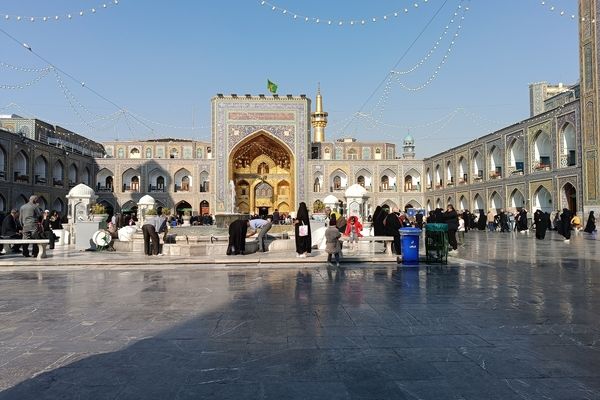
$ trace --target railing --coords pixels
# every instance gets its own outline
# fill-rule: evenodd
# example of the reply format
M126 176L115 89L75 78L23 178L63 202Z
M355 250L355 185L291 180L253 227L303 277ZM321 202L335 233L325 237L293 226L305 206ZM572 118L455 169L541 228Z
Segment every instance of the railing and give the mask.
M97 192L113 192L113 187L111 186L103 186L97 185Z
M123 184L123 192L139 192L139 185L129 185Z
M149 185L148 190L148 192L165 192L165 188L164 185L157 185L155 186Z
M61 179L53 178L52 183L53 181L53 186L63 186L63 181Z
M14 175L14 181L17 182L23 182L28 183L29 181L29 176L27 175L22 175L18 172L15 172Z
M536 164L534 167L535 170L538 171L549 171L551 170L551 166L548 164Z
M5 179L5 171L0 171L0 179Z
M75 186L76 184L76 182L71 180L69 180L69 188L71 188Z
M497 179L501 178L501 174L499 173L492 172L492 174L491 172L489 176L490 178L491 179Z
M44 177L38 176L40 175L35 175L34 178L34 183L37 184L45 184L47 183L47 179Z
M189 186L182 186L175 184L174 187L174 191L177 192L189 192Z

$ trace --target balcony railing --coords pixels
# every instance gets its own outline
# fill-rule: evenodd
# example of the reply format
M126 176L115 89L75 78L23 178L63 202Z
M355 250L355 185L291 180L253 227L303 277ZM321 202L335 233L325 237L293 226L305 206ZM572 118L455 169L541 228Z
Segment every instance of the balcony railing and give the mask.
M123 184L123 192L139 192L139 185L129 185Z
M331 186L330 188L330 192L338 191L342 191L346 189L346 186Z
M551 170L551 166L548 164L538 164L534 166L534 169L537 171L549 171Z
M72 180L69 180L69 188L71 188L75 186L76 184L76 182Z
M185 186L175 184L174 187L174 191L177 192L189 192L189 185L185 185Z
M14 175L14 180L15 182L28 183L29 181L29 176L24 174L18 173L20 172L15 172Z
M149 185L148 190L148 192L165 192L165 189L164 185L160 185L152 186L154 185Z
M97 192L113 192L113 187L111 186L103 186L97 185Z
M47 179L44 177L37 175L35 175L34 178L34 183L37 184L45 184L47 183Z
M3 179L4 180L6 175L5 172L6 171L0 171L0 179Z
M489 177L491 178L489 179L498 179L502 177L500 173L495 172L491 172L493 173L490 173Z

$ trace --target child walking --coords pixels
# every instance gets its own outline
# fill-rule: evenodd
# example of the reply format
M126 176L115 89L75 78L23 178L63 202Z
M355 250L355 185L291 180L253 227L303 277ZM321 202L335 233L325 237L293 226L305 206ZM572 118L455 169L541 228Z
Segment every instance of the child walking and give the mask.
M346 227L345 233L344 234L349 237L348 241L350 249L354 251L358 250L358 239L362 236L361 232L363 228L361 224L356 216L351 216L348 220Z
M332 215L329 222L329 225L325 232L326 246L326 251L328 254L327 263L328 261L329 266L333 266L332 259L334 255L336 263L335 265L338 269L340 265L339 263L341 248L341 244L339 240L341 236L341 234L336 226L336 219L335 215Z

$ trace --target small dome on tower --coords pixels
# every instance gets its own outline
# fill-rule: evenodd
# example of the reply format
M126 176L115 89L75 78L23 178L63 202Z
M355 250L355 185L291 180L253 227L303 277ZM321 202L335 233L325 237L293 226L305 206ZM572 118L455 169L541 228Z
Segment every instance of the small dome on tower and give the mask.
M413 139L412 135L408 134L404 139L404 143L407 144L409 143L412 144L414 143L414 137Z

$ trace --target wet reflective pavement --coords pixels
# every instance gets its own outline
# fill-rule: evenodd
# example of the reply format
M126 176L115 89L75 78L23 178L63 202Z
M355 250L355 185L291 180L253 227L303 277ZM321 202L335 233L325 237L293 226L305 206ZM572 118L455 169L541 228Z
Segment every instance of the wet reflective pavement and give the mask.
M347 270L328 273L324 267L293 265L288 269L170 270L101 270L0 272L0 399L500 399L599 399L600 391L600 242L579 234L566 244L552 233L541 243L527 235L467 233L467 244L446 268L398 268L393 265L348 265Z

